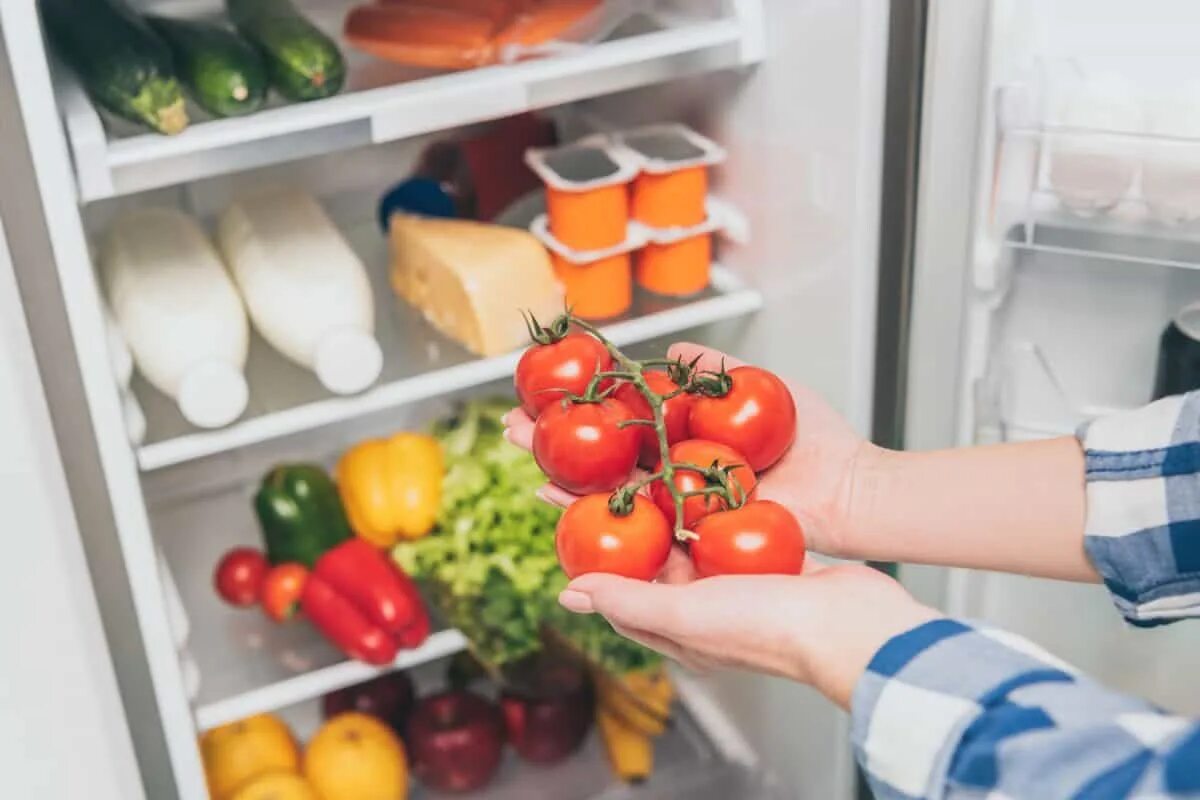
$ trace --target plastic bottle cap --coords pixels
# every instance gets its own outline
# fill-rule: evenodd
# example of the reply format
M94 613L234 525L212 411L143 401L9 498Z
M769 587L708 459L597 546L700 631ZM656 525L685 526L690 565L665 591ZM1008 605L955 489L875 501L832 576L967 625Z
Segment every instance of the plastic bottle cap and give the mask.
M1200 341L1200 302L1196 302L1188 305L1181 309L1177 314L1174 321L1176 325L1185 335L1194 340Z
M217 428L230 424L243 413L248 403L248 388L244 377L238 368L222 361L207 361L189 370L181 382L178 397L178 402L182 415L191 423L202 428Z
M382 370L383 354L377 341L369 334L357 329L345 328L330 333L323 337L316 350L314 368L319 381L329 390L338 394L353 394L364 390L377 380Z

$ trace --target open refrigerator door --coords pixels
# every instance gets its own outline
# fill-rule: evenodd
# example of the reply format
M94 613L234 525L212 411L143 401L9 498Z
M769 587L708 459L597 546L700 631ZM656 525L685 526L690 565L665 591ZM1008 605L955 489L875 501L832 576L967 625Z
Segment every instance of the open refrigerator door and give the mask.
M1192 77L1200 64L1187 32L1200 21L1190 3L1040 3L1007 0L936 8L931 18L921 207L919 211L907 445L926 448L1068 436L1096 416L1141 406L1158 396L1161 370L1184 375L1190 339L1186 310L1200 291L1196 243L1200 142ZM981 618L1031 638L1105 682L1186 714L1199 708L1189 689L1167 679L1168 666L1196 659L1195 642L1176 627L1141 633L1124 625L1102 588L991 574L910 569L907 574L954 614ZM1169 383L1175 391L1194 388L1183 378Z

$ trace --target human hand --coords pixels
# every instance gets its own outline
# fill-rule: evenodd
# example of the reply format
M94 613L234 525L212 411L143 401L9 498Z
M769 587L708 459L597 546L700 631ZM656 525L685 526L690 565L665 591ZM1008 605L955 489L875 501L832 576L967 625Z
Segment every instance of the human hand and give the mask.
M656 584L600 573L577 577L560 596L562 606L577 613L599 613L620 633L699 672L716 667L739 667L784 677L814 686L836 704L847 709L855 684L879 648L891 638L939 616L937 612L917 603L896 581L871 568L855 564L821 566L809 561L802 576L717 576L695 581L689 558L677 547Z
M759 476L758 497L779 502L790 510L802 525L809 549L832 556L851 556L847 547L856 464L878 449L856 433L842 417L817 393L806 387L789 384L797 411L797 434L794 444L781 461ZM743 363L716 350L689 343L679 343L670 348L669 357L689 363L699 356L699 369L716 370L723 364L730 369ZM506 435L511 442L525 449L531 449L534 422L518 407L506 417ZM538 492L544 500L564 507L578 498L559 487L549 484Z

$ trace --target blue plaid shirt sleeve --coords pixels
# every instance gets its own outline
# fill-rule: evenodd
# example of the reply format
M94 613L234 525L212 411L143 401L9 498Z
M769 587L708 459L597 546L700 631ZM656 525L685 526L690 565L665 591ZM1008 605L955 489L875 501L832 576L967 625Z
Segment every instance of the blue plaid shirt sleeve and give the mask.
M1200 797L1200 726L1194 721L1162 713L1143 701L1110 691L1018 636L945 619L929 622L892 639L877 653L855 689L852 704L852 730L856 754L878 800L934 799L973 800L1144 798Z
M1151 626L1200 615L1200 392L1163 399L1144 408L1103 418L1082 429L1079 434L1086 456L1087 504L1086 551L1104 580L1120 612L1134 625Z

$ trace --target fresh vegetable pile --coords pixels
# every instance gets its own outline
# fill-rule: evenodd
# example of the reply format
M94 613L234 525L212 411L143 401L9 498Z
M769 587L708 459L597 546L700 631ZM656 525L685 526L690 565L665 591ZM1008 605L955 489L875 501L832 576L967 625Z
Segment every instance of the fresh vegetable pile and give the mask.
M421 537L432 529L441 489L442 468L438 442L426 435L401 432L389 438L363 441L346 451L338 463L336 484L319 464L282 464L268 471L254 498L254 508L265 545L265 552L245 547L229 550L217 565L213 583L222 599L238 608L261 605L267 617L284 624L299 612L345 655L379 667L393 662L399 650L419 647L430 634L430 620L415 584L384 551L401 538Z
M676 544L686 549L699 577L727 574L799 574L804 566L805 540L800 524L783 505L756 498L757 474L778 463L796 437L796 408L788 387L774 373L752 366L707 370L676 360L633 361L608 341L594 326L568 313L544 328L533 317L528 319L533 344L518 363L514 381L525 412L535 420L532 447L537 464L555 484L583 497L562 515L556 530L556 553L569 578L599 571L647 581L657 577ZM633 472L639 463L650 470L644 477Z
M656 655L616 634L601 618L570 616L558 606L556 598L567 582L557 563L553 533L561 512L536 498L535 491L546 479L532 457L504 440L502 416L513 407L510 400L472 402L434 427L446 462L438 524L432 534L418 541L401 543L393 553L408 574L429 584L435 603L469 639L476 657L491 667L502 668L541 651L547 626L597 665L618 674L657 664Z

